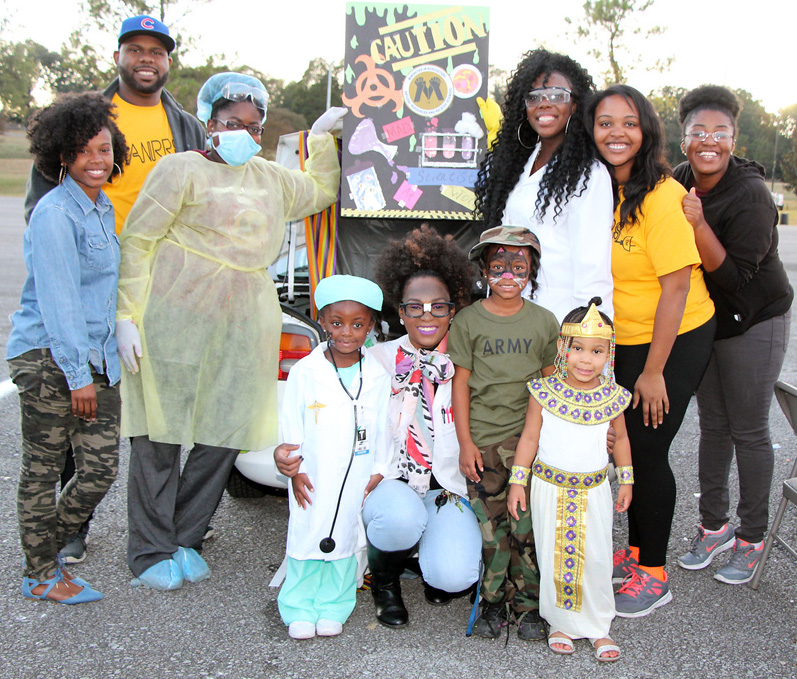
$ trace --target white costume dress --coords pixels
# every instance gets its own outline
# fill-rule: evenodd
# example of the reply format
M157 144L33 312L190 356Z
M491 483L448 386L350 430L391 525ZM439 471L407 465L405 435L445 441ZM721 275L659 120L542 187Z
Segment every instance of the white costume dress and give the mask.
M613 557L612 537L613 505L611 487L606 479L608 459L605 440L610 422L630 404L630 393L612 382L605 382L595 390L575 390L554 375L529 382L529 391L542 408L543 419L537 456L532 466L530 501L540 576L540 615L551 625L551 631L559 631L574 639L583 638L597 639L607 637L615 611L612 583Z
M534 211L546 165L531 175L531 169L540 149L539 143L530 156L518 182L508 196L502 220L503 224L527 227L538 236L541 246L541 265L537 278L538 288L533 299L528 294L529 286L523 295L554 313L560 323L568 312L579 306L586 306L591 297L600 296L603 302L599 309L613 319L612 293L613 283L611 268L611 234L614 212L611 178L605 166L596 159L593 163L590 176L585 188L582 179L575 193L564 206L562 214L554 221L555 204L549 205L542 220Z

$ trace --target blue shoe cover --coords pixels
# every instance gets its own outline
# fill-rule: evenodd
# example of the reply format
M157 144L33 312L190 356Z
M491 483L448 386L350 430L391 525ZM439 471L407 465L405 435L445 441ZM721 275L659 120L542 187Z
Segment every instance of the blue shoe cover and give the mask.
M184 579L182 570L179 564L173 559L167 559L159 562L145 570L139 577L132 580L130 584L134 587L141 587L164 591L167 591L179 589L183 584Z
M179 547L173 556L174 560L179 564L182 569L185 580L192 583L196 583L202 581L210 576L210 568L200 554L192 548Z

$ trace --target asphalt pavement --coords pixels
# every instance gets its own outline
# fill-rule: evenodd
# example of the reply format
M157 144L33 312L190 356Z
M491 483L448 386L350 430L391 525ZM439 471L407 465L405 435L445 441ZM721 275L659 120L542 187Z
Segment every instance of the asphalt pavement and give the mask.
M340 637L297 642L290 639L277 613L276 591L267 585L283 556L288 512L287 499L276 495L254 500L235 500L225 495L213 521L218 535L206 543L205 556L213 571L210 580L168 593L132 589L126 562L126 484L129 447L123 442L119 478L95 513L86 562L72 568L106 595L104 600L88 605L66 606L24 599L20 593L22 556L17 533L15 499L20 457L19 411L15 394L0 398L0 652L0 678L160 679L169 677L286 678L363 677L393 679L525 677L587 677L640 678L694 676L746 678L797 677L797 563L780 547L774 547L759 590L719 583L711 577L726 560L722 557L705 571L687 572L675 565L675 557L687 549L697 521L697 414L693 403L672 448L671 460L678 482L678 501L667 563L674 601L643 619L616 619L611 632L624 651L619 663L597 663L586 640L577 642L573 657L553 656L544 643L519 641L514 630L497 641L464 637L470 604L463 598L441 608L426 604L420 580L403 582L411 622L405 629L391 630L376 624L369 592L359 592L356 608ZM0 349L4 350L10 325L7 316L17 307L24 271L20 248L23 230L22 199L0 198ZM797 439L774 402L771 429L778 449L771 514L780 498L780 485L797 453ZM797 283L797 226L783 228L780 249L793 283ZM797 385L797 341L793 341L781 377ZM783 531L797 540L797 509L790 510ZM625 544L625 518L615 518L615 545ZM0 383L7 378L6 364L0 361Z

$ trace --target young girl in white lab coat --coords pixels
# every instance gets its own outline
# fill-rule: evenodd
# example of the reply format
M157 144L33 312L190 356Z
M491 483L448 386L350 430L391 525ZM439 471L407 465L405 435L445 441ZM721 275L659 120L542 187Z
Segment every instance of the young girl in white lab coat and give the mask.
M287 575L278 598L279 612L293 639L338 635L355 606L357 561L355 553L361 528L360 513L364 499L388 473L391 452L387 434L390 376L363 346L382 304L382 292L376 284L358 277L336 275L322 280L314 291L320 322L329 338L291 369L284 394L280 424L285 442L278 447L301 461L293 473L287 543Z

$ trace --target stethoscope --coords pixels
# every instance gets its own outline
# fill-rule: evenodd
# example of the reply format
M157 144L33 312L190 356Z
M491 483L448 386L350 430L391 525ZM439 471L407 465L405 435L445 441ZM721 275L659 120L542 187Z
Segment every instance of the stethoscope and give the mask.
M321 540L319 544L319 549L324 553L330 553L335 549L336 545L335 541L332 537L341 502L344 489L355 455L356 448L358 441L358 411L357 402L361 393L363 384L362 367L362 352L358 349L359 361L359 387L356 396L352 395L343 383L334 358L333 352L330 347L329 354L340 384L343 389L352 402L354 414L354 433L349 462L342 482L332 523L330 529L329 535Z

